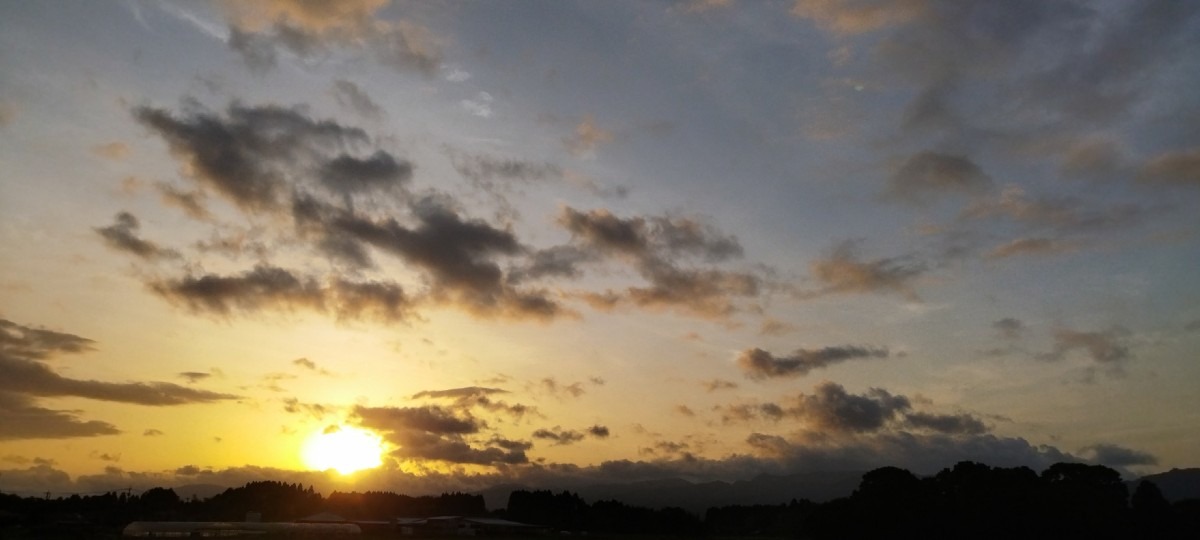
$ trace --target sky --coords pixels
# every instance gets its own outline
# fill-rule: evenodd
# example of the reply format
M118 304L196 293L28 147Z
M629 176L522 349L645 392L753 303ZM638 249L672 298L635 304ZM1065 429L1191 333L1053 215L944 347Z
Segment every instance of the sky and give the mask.
M963 460L1040 469L1057 461L1099 462L1131 476L1196 465L1200 426L1200 3L1186 1L909 0L404 2L388 0L219 2L118 0L0 3L0 492L92 493L117 488L280 480L333 489L381 489L416 494L508 483L543 486L679 477L700 482L895 465L928 474ZM306 445L337 432L377 441L380 465L344 475L304 458Z

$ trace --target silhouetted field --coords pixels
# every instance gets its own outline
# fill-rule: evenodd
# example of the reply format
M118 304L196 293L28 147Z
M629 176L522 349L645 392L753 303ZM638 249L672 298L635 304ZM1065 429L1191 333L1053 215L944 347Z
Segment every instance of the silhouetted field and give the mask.
M612 500L587 501L570 491L512 491L505 508L487 510L481 495L458 493L413 497L388 492L332 493L326 498L309 487L278 482L254 482L202 500L181 500L172 489L155 488L141 494L111 493L57 499L0 495L0 539L117 538L129 522L242 522L253 511L265 522L292 522L324 511L326 518L361 523L364 539L401 537L403 518L411 520L407 538L445 538L449 529L426 529L425 517L462 516L479 535L491 538L527 538L532 535L635 539L701 537L734 540L751 538L867 539L867 538L1071 539L1192 538L1200 528L1200 499L1177 501L1172 505L1151 481L1138 482L1132 493L1115 470L1096 465L1057 463L1039 474L1028 468L993 468L983 464L962 462L933 476L921 478L903 469L888 466L866 473L850 496L821 503L798 499L774 505L734 505L708 508L702 515L675 508L643 508ZM522 534L502 532L487 535L481 524L491 519L535 525Z

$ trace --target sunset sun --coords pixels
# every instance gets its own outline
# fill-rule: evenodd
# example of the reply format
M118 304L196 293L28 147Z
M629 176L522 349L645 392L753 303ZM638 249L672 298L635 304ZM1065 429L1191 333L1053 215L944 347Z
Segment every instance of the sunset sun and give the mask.
M360 470L374 468L382 464L383 445L381 439L374 433L359 428L341 427L314 433L306 442L302 451L302 457L305 464L313 470L324 470L333 469L342 474L349 474Z

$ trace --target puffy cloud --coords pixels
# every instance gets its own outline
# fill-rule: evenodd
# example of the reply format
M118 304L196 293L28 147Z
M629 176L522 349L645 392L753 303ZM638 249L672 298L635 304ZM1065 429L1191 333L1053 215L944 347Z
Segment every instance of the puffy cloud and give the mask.
M343 154L323 164L320 172L323 184L337 193L350 193L389 189L400 186L411 179L413 167L410 162L398 160L387 152L378 151L365 159Z
M1158 465L1158 458L1149 453L1127 448L1112 444L1102 444L1089 445L1080 452L1091 461L1102 465L1119 468L1142 465Z
M886 348L876 348L848 345L813 349L799 349L786 357L777 357L768 352L758 348L748 349L738 355L737 364L748 378L759 379L786 377L797 377L807 375L811 370L823 368L830 365L856 359L887 358L890 354Z
M810 269L813 276L822 287L815 291L803 293L804 297L831 294L890 292L899 293L910 299L918 298L911 283L927 271L926 266L905 257L879 259L867 261L860 260L855 252L855 244L851 242L843 242L836 245L828 257L815 260Z
M825 382L817 386L814 393L810 395L800 395L794 404L793 413L807 421L811 427L820 430L858 432L876 431L899 413L910 408L910 401L903 396L894 396L882 389L873 388L863 395L850 394L840 385L830 382Z
M483 447L473 446L467 437L478 433L487 426L484 422L463 411L456 412L439 406L403 407L373 407L355 406L353 413L359 424L382 433L386 440L397 446L392 455L401 458L438 460L446 462L485 465L518 464L528 462L525 452L529 446L496 437L482 442Z
M324 285L311 278L296 275L285 269L260 264L252 270L237 275L227 276L208 274L199 277L191 276L151 283L152 291L171 301L180 303L194 311L225 316L237 310L251 312L268 309L287 310L302 308L320 312L329 312L343 319L372 318L385 321L403 320L407 315L410 307L408 298L396 283L372 281L354 282L336 278Z
M107 227L98 228L94 229L105 241L112 248L130 253L147 260L168 259L180 257L179 253L170 249L163 248L152 242L139 238L137 234L140 224L137 218L128 212L121 212L116 215L114 224Z
M886 196L907 202L918 203L929 202L944 194L977 194L986 191L991 185L991 179L973 162L966 157L929 151L923 151L910 156L891 177Z
M591 435L598 438L606 438L610 436L610 431L608 427L601 425L593 425L586 430Z
M248 211L280 208L287 174L292 168L310 161L321 161L329 152L355 143L366 142L368 136L361 129L344 127L332 121L313 120L298 110L274 106L246 107L233 103L222 117L193 104L183 115L176 116L167 111L150 107L135 107L133 114L136 120L164 139L173 153L188 166L184 170L204 187L215 191L244 210Z

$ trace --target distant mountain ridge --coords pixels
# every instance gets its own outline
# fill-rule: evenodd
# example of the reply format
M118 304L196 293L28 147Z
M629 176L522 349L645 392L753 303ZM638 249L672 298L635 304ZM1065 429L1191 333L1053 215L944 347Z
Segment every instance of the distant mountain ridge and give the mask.
M1149 480L1157 486L1167 500L1173 502L1185 499L1200 499L1200 468L1189 468L1185 469L1173 469L1165 472L1143 476L1136 481L1131 482L1135 487L1138 480Z
M483 496L488 509L504 508L512 491L537 489L574 492L589 502L614 499L630 505L653 508L678 507L695 512L704 512L707 508L732 505L778 504L804 499L820 502L850 495L858 485L863 473L858 471L800 473L789 475L760 475L752 479L732 482L715 481L696 483L681 478L670 478L618 484L593 484L532 488L528 486L509 484L495 486L475 493Z

